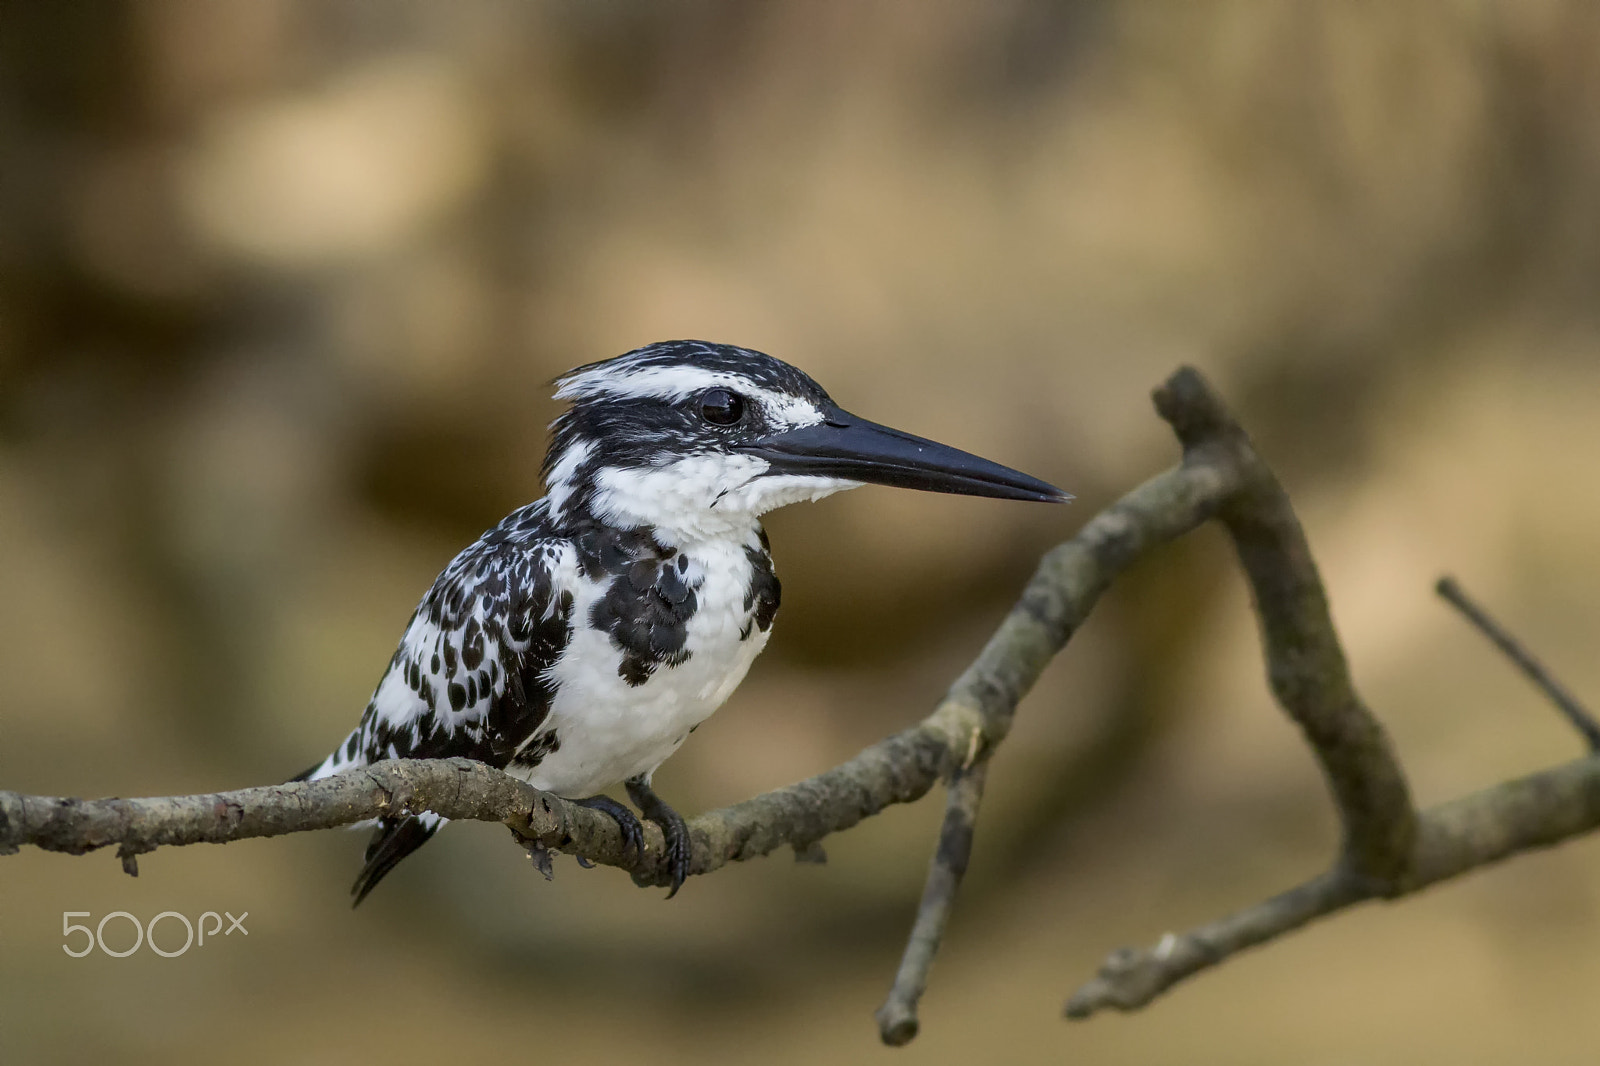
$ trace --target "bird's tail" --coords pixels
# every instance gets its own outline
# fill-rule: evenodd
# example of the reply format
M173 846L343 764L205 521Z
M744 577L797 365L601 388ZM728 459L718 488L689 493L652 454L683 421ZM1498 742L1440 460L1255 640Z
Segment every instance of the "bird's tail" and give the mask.
M381 818L366 850L365 863L351 889L352 907L359 905L385 875L401 861L428 841L445 820L430 812L420 814Z
M365 852L365 863L352 887L352 906L358 905L397 864L428 841L445 820L429 811L416 815L403 815L356 823L350 828L376 827ZM326 759L295 776L292 781L316 780L368 763L359 726Z

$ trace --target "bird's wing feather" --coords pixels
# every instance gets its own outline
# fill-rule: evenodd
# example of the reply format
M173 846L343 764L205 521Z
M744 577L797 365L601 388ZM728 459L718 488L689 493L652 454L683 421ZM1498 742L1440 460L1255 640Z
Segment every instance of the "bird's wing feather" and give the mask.
M469 757L502 768L518 757L526 758L549 711L552 694L547 673L567 646L578 569L572 545L550 534L543 502L516 512L456 557L437 579L417 609L356 730L328 759L302 777L323 777L349 767L397 757ZM397 864L428 841L444 820L429 812L380 818L367 849L364 865L351 890L357 905Z
M503 768L533 739L548 713L551 694L545 677L569 641L574 584L580 579L573 547L548 530L542 503L513 514L456 557L440 575L418 607L356 730L329 758L307 775L314 778L388 758L469 757Z

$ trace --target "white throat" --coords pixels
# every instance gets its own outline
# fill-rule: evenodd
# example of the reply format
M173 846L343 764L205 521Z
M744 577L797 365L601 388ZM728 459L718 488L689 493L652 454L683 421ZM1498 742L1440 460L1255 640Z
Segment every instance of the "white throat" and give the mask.
M596 517L616 527L653 526L677 542L730 538L745 540L764 513L787 504L817 500L842 490L859 487L860 482L826 477L766 474L768 461L752 456L710 454L683 458L656 467L604 467L597 473L592 508Z

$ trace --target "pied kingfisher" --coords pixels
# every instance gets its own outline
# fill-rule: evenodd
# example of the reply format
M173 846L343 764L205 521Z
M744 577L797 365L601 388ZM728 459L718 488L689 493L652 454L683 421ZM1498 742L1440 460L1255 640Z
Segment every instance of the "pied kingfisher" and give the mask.
M512 513L454 558L424 596L356 729L331 755L296 779L316 779L387 758L469 757L613 816L631 849L642 847L641 825L626 806L600 793L620 781L644 817L659 824L666 839L673 894L689 872L690 848L685 822L651 790L651 775L733 691L769 638L781 591L759 516L775 508L870 483L1011 499L1058 502L1071 498L1044 482L979 457L847 414L804 372L758 351L696 341L673 340L577 368L558 379L556 397L572 403L555 421L543 471L548 495ZM436 833L443 819L426 813L381 818L351 892L357 904L402 860Z

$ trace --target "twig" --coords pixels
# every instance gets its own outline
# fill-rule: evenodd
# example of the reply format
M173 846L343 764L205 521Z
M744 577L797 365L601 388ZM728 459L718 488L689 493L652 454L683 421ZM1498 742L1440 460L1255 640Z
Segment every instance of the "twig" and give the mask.
M1065 1014L1081 1019L1106 1006L1127 1010L1142 1006L1175 983L1238 952L1375 894L1399 894L1418 827L1403 773L1383 729L1355 691L1309 546L1284 490L1251 445L1247 436L1197 374L1181 371L1155 392L1156 407L1184 443L1185 457L1221 451L1241 474L1239 489L1218 510L1252 588L1270 686L1278 703L1300 728L1323 769L1344 828L1340 854L1327 874L1238 914L1180 936L1169 934L1153 950L1121 949L1104 961L1098 975L1069 1000Z
M1383 728L1356 693L1330 613L1326 595L1302 529L1285 492L1226 408L1194 371L1180 371L1155 393L1156 407L1182 440L1186 454L1222 449L1242 475L1240 487L1219 511L1252 589L1270 687L1278 703L1299 726L1328 780L1343 825L1343 858L1357 873L1391 883L1399 878L1415 829L1415 816L1405 778Z
M930 866L918 913L889 996L876 1013L881 1039L888 1046L903 1046L916 1037L920 1027L916 1006L925 990L929 971L943 936L956 895L970 859L976 819L989 763L984 761L961 773L950 785L945 816Z
M1452 576L1443 576L1436 582L1435 592L1455 607L1492 642L1552 701L1569 722L1584 737L1590 752L1600 752L1600 724L1582 703L1540 661L1468 596Z
M1316 919L1373 898L1394 899L1522 851L1553 844L1600 826L1600 760L1585 760L1487 789L1416 815L1401 770L1380 725L1354 692L1308 546L1283 491L1237 431L1168 416L1188 449L1214 446L1217 439L1244 450L1238 460L1246 474L1241 492L1220 510L1254 591L1271 686L1280 704L1299 724L1329 780L1344 828L1344 844L1330 871L1297 888L1182 936L1168 934L1155 949L1123 949L1106 958L1097 976L1071 997L1064 1011L1069 1018L1085 1018L1101 1008L1138 1009L1182 979ZM1549 676L1445 579L1437 590L1460 607L1543 687ZM1551 681L1546 689L1595 747L1600 731L1580 706ZM1179 375L1166 388L1193 388ZM1158 391L1157 403L1166 415L1166 402Z
M1181 935L1167 933L1153 949L1122 948L1112 953L1102 964L1097 976L1077 991L1065 1005L1064 1016L1080 1020L1107 1006L1126 1011L1142 1007L1175 983L1249 947L1271 940L1312 920L1371 896L1370 889L1359 879L1340 868L1247 909Z
M1167 934L1154 949L1118 949L1103 962L1098 974L1067 1001L1066 1017L1081 1020L1107 1007L1126 1011L1141 1008L1179 981L1243 951L1293 931L1314 920L1375 898L1396 899L1527 851L1551 846L1600 828L1600 758L1586 758L1479 791L1421 812L1404 886L1394 891L1341 865L1297 888L1182 935Z
M615 822L601 813L574 805L467 758L442 760L390 760L317 780L202 795L150 798L85 800L0 793L0 853L15 851L20 843L75 855L115 844L124 861L163 846L215 843L342 826L386 814L430 810L452 819L502 821L527 841L578 852L610 865L622 865L625 851Z

